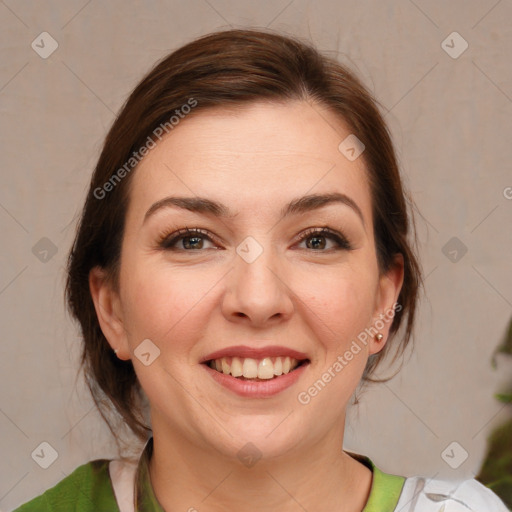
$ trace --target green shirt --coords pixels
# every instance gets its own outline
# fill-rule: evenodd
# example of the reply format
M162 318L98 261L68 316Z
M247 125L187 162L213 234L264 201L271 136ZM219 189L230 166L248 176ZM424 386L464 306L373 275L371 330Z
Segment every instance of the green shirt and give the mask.
M72 473L41 495L22 505L12 512L119 512L108 468L110 460L104 459L98 459L80 466ZM406 478L385 473L379 470L368 457L355 454L349 454L367 466L373 473L372 485L368 501L363 512L393 512L396 507ZM153 438L150 438L139 460L136 472L135 510L139 512L165 512L158 502L152 488L149 473L149 462L153 449Z

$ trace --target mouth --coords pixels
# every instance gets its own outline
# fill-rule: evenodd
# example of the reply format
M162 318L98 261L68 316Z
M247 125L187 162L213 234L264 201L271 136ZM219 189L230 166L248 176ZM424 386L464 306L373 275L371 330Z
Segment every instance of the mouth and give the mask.
M222 357L205 361L202 363L219 373L236 378L236 380L258 382L276 380L283 376L287 375L310 363L310 359L298 359L288 356L279 356L275 357L265 357L258 359L247 357Z
M227 347L205 355L199 362L214 381L229 391L243 398L260 399L266 399L279 395L287 389L295 385L307 371L312 361L307 353L282 345L269 345L256 347L253 341L252 346L242 345Z

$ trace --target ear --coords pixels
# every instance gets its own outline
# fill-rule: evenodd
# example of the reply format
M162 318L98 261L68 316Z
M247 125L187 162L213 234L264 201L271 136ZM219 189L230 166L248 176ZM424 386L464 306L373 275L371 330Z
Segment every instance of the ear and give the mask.
M388 271L380 276L377 290L375 307L372 325L373 329L384 336L380 341L372 337L369 344L369 354L377 353L382 350L389 337L389 331L392 324L396 311L401 309L404 306L396 304L401 290L404 278L404 260L402 254L396 254L393 263Z
M100 267L94 267L89 273L89 287L94 304L97 317L102 331L113 351L117 350L116 354L119 359L126 360L130 359L130 352L125 329L123 323L121 303L118 293L114 290L105 270Z

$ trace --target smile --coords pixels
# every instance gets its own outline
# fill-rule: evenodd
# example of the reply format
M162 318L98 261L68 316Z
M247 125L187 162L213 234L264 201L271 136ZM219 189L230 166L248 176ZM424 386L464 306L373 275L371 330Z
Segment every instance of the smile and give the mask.
M264 358L260 360L250 358L223 358L207 361L199 365L206 370L210 377L223 388L243 398L260 399L268 399L279 394L297 382L310 365L309 359L301 360L280 356L273 358ZM244 375L255 375L255 370L257 375L267 376L267 378L253 377L248 377ZM241 370L242 374L236 377L230 372L239 373ZM223 363L226 374L222 369L223 359L227 359ZM281 375L275 375L276 371L281 371ZM233 359L238 359L238 363L233 363ZM260 375L260 366L264 369ZM279 368L279 359L281 363L281 370ZM272 369L273 376L269 376Z
M218 372L243 380L252 380L256 381L273 379L282 375L288 374L302 364L308 360L300 360L287 356L280 356L276 357L266 357L261 359L234 357L224 357L207 361L208 366Z

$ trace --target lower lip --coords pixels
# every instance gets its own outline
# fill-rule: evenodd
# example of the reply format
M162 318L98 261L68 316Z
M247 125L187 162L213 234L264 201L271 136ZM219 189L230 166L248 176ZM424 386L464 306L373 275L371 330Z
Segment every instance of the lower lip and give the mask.
M299 379L309 365L309 362L303 364L287 374L276 377L272 379L259 381L241 380L230 375L227 375L211 368L206 364L201 364L219 384L240 396L252 398L265 398L273 396L290 387Z

